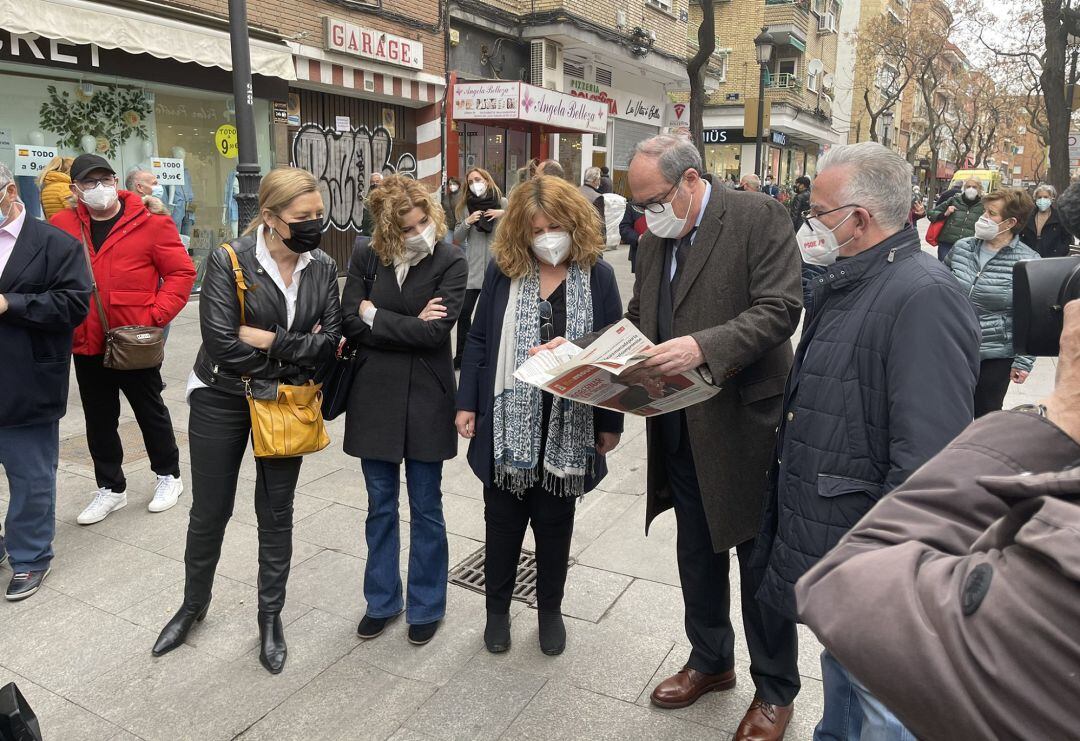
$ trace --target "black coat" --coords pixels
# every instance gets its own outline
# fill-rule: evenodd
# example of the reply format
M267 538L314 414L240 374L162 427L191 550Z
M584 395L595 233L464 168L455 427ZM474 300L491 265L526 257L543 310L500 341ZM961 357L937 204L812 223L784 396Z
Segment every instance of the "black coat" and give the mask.
M494 454L493 413L495 378L502 326L509 298L510 280L493 261L489 265L475 315L464 352L461 369L461 384L457 397L456 409L476 412L476 433L469 446L468 459L473 471L486 488L493 485ZM593 309L593 330L599 330L622 319L622 305L613 268L601 259L593 267L590 275ZM617 412L594 407L594 427L596 432L622 433L624 416ZM597 456L593 473L586 475L585 491L591 491L607 474L607 465L604 456Z
M975 382L979 374L980 328L974 309L947 268L922 250L917 232L906 228L871 249L835 264L815 279L811 304L784 395L784 407L763 521L754 556L754 568L765 571L758 598L794 620L796 615L793 586L874 504L937 453L972 421Z
M199 300L199 312L202 341L194 366L195 375L204 383L223 392L238 395L246 393L243 377L247 377L254 397L268 399L276 398L278 384L301 385L318 377L334 354L341 336L341 314L335 261L319 249L311 253L311 261L301 274L292 328L286 329L287 313L285 298L256 257L257 238L253 233L230 242L237 255L247 290L244 296L246 326L274 332L276 336L269 350L257 349L239 340L240 310L231 258L223 247L215 248L208 257ZM311 333L316 325L322 326L319 333Z
M631 264L631 272L634 272L636 268L636 255L640 236L635 228L635 224L638 218L642 216L636 212L630 204L627 204L619 228L621 238L623 242L629 245L628 258Z
M7 264L0 277L0 291L9 306L0 317L0 344L4 357L0 369L0 428L54 422L66 413L73 329L82 322L88 311L91 286L82 247L78 241L59 229L27 216Z
M1064 225L1060 217L1060 213L1056 205L1051 205L1049 218L1043 226L1042 232L1039 236L1036 230L1035 219L1038 212L1033 212L1026 226L1020 235L1021 241L1044 258L1067 256L1073 243L1073 238Z
M405 459L436 463L456 457L458 447L454 416L455 382L450 335L462 309L468 270L462 249L447 242L438 243L432 255L410 268L403 285L399 288L393 266L383 265L363 238L356 241L342 298L344 335L358 348L357 369L346 412L344 452L355 457L398 463ZM440 297L448 313L441 320L423 321L418 316L425 306L433 298ZM359 305L368 298L377 309L372 328L359 316ZM373 265L375 278L369 295L364 278Z

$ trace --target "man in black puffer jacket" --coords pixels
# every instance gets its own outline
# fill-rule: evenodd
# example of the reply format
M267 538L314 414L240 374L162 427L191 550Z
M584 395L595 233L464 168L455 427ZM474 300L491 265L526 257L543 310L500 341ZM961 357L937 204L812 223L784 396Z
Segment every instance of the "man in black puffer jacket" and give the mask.
M870 142L833 148L821 161L812 192L808 224L799 235L804 256L828 268L812 280L812 297L787 387L762 531L755 551L754 566L765 573L757 598L794 621L797 617L794 584L886 493L892 490L960 433L972 421L974 389L979 369L979 325L974 312L952 276L936 259L922 252L918 233L907 226L911 197L909 163L879 144ZM827 652L822 657L825 698L824 718L818 729L826 738L846 738L842 728L861 727L877 739L911 738L900 723ZM883 625L881 639L888 640L887 626Z

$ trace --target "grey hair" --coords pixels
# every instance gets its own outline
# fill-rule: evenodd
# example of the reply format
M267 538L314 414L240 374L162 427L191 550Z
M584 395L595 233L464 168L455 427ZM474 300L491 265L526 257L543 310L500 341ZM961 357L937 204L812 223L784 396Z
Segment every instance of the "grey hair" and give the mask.
M129 191L134 191L136 183L136 178L139 174L144 173L152 174L152 171L142 166L137 165L129 170L125 179L125 189Z
M599 167L594 166L588 168L584 171L583 180L585 183L598 182L601 178L601 171Z
M750 172L749 174L743 175L739 182L752 184L756 188L760 189L761 184L761 180L759 176Z
M668 134L662 134L643 140L637 144L631 161L639 155L657 160L657 164L661 174L667 182L674 185L682 178L686 170L693 168L700 174L704 170L700 153L692 141L687 138Z
M884 229L901 229L909 217L912 193L911 188L912 166L897 153L876 142L864 142L833 147L818 161L818 176L829 168L845 167L849 170L837 199L846 204L856 204L867 210Z
M15 181L9 167L1 162L0 163L0 188L4 188Z
M1041 183L1033 190L1033 196L1037 196L1041 192L1047 193L1051 199L1056 199L1057 195L1056 187L1048 183Z

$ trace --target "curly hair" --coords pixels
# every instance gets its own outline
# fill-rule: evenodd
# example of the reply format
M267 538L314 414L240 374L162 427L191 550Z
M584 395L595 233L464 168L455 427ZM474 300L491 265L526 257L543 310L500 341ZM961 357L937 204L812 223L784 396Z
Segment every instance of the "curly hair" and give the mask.
M532 222L535 215L542 214L569 233L572 241L569 259L581 267L592 267L600 258L604 250L597 210L580 192L567 181L556 176L541 175L515 188L510 194L507 209L496 232L491 249L500 270L510 278L520 278L528 273L534 260L531 247L534 238Z
M465 174L463 180L464 187L460 188L455 207L455 209L459 218L465 218L468 214L467 200L470 192L469 184L469 177L474 173L479 174L485 182L488 188L488 192L493 194L497 200L503 197L501 190L499 189L492 176L487 170L477 167L472 167Z
M366 205L371 209L373 219L372 248L385 265L392 265L395 259L403 256L406 251L400 220L414 208L419 207L435 225L435 240L442 240L447 231L445 214L437 198L432 195L422 183L402 175L385 176L379 186L369 194Z

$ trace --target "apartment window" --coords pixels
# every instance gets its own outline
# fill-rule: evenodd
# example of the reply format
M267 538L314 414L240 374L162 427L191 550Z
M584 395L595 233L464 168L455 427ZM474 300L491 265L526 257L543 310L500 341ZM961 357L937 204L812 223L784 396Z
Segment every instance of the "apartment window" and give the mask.
M1024 148L1021 144L1020 146L1015 146L1014 149L1014 154L1018 155L1022 155L1024 152Z
M807 89L812 92L818 92L818 80L819 76L818 73L808 71L807 76Z
M827 4L827 0L813 0L812 8L814 13L820 16L826 14Z
M1020 175L1022 172L1022 166L1018 165L1017 165L1013 167L1013 174L1016 175Z
M727 71L728 69L728 59L730 50L714 55L714 60L719 69L719 82L726 82Z
M672 6L671 0L646 0L646 4L659 9L670 14Z

